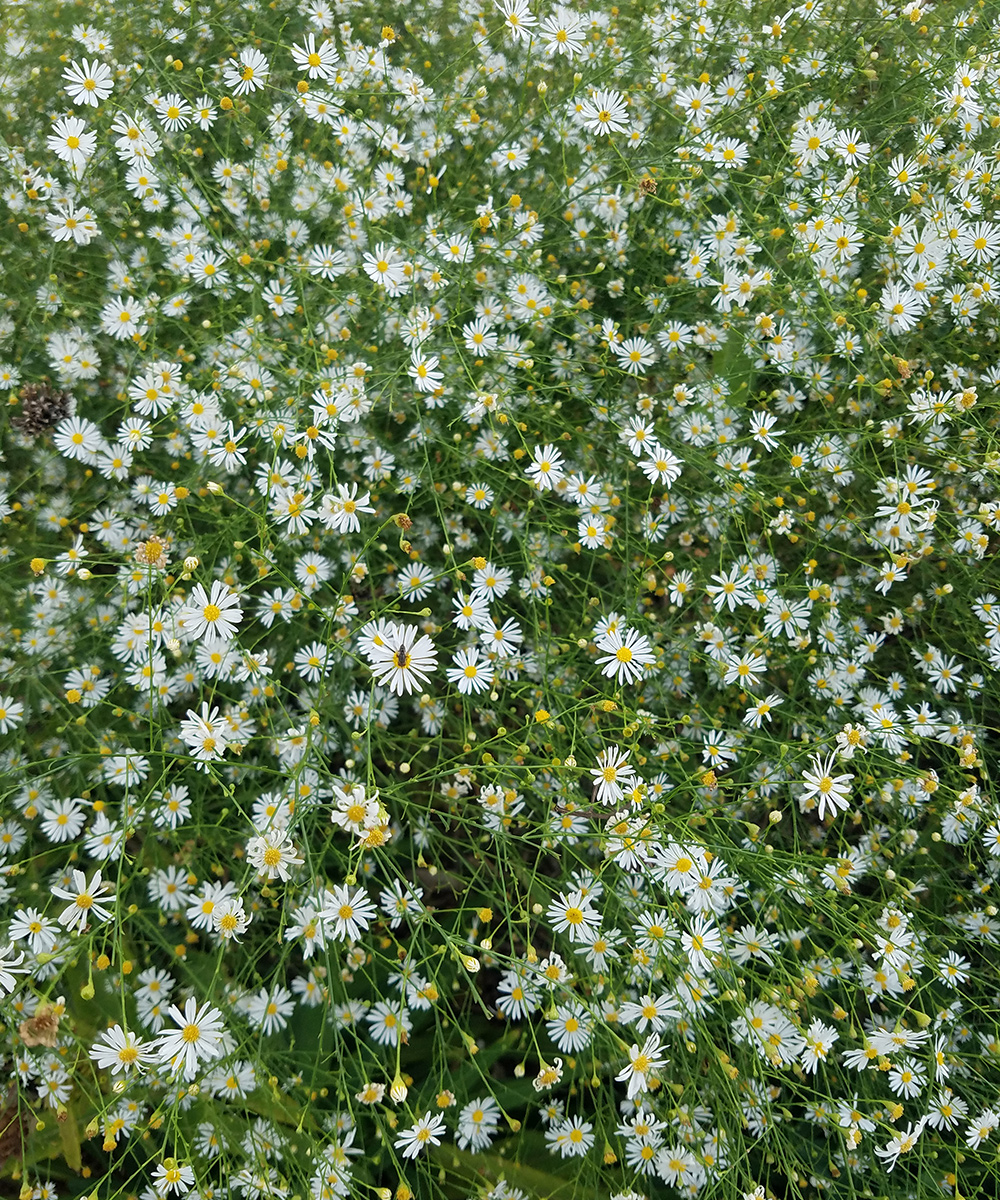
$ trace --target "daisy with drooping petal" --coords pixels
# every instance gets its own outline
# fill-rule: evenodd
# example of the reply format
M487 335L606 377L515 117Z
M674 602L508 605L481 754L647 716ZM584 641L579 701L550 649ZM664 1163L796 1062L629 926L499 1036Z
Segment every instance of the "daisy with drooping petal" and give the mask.
M326 39L317 47L314 33L308 33L305 38L302 46L294 45L290 47L293 59L299 70L307 72L309 79L321 78L330 80L335 73L338 60L336 48L330 40Z
M628 753L613 745L602 751L598 756L598 766L589 770L595 784L594 797L597 802L612 805L617 804L623 797L626 788L632 788L637 781L634 770L628 763Z
M466 631L472 628L483 630L492 629L493 622L489 612L487 595L479 593L474 589L470 596L460 592L454 596L452 601L455 612L452 619L457 628L462 631Z
M440 360L438 356L432 355L424 355L416 346L411 352L411 362L407 370L417 391L423 393L430 393L441 387L443 380L443 375L440 369Z
M114 913L103 905L102 897L112 889L109 883L102 881L102 872L98 869L88 885L84 871L72 870L73 887L69 889L52 887L52 896L72 902L58 918L60 924L68 930L78 929L81 933L91 918L101 922L111 920Z
M837 133L832 142L832 150L837 154L849 165L862 165L866 163L870 155L871 148L870 144L864 141L860 132L852 128Z
M464 695L476 694L486 691L490 688L494 674L492 666L481 655L477 647L472 646L458 651L453 658L454 666L445 670L448 682L457 686L460 693Z
M562 55L572 59L582 51L584 43L584 25L580 16L567 8L560 6L554 14L545 18L540 26L545 42L545 51L547 55Z
M565 933L571 942L592 942L600 928L601 914L593 909L590 899L580 889L569 893L560 892L557 898L550 903L546 912L547 919L556 933Z
M681 476L681 462L672 452L661 446L659 442L653 440L648 448L648 457L643 458L640 462L640 468L652 484L664 484L669 487Z
M219 902L212 911L212 922L215 930L224 941L233 941L239 944L239 935L245 932L251 921L253 915L247 913L241 901L234 897L228 897Z
M201 769L207 772L207 764L223 757L232 733L229 723L221 716L218 708L213 706L210 710L207 702L202 702L200 715L188 708L185 720L181 723L180 732L181 739L186 742L191 755L199 762Z
M893 1170L900 1156L912 1150L920 1138L927 1120L925 1115L919 1119L915 1125L909 1124L905 1130L900 1131L883 1147L875 1147L875 1153L883 1162L888 1173Z
M188 602L181 611L181 618L185 632L195 639L209 638L228 641L235 637L238 624L242 621L243 613L239 606L239 597L224 582L217 580L212 583L210 593L206 593L202 584L196 585Z
M609 678L614 677L618 684L631 683L641 678L646 667L655 663L656 659L649 639L637 631L629 629L615 629L597 640L598 649L606 653L596 661L602 666L602 675Z
M71 202L67 202L59 212L45 214L45 220L53 240L57 242L73 241L76 245L87 245L100 233L92 212L86 208L79 209Z
M537 24L537 18L530 11L528 0L494 0L495 5L503 15L505 26L515 40L530 39L530 28Z
M153 126L144 116L119 112L112 122L112 130L116 135L115 148L120 158L127 163L135 160L148 161L161 149L161 139Z
M766 659L763 655L755 651L748 651L739 656L734 654L725 660L723 681L726 685L737 684L744 689L751 689L756 686L766 668Z
M804 812L817 807L820 820L824 819L827 814L834 815L847 809L849 805L850 785L854 777L850 774L833 775L835 755L831 754L824 759L818 756L813 759L810 770L803 772L805 787L799 799L800 809Z
M17 912L11 921L8 934L12 941L26 940L33 954L50 953L56 944L56 925L36 908L29 908Z
M359 531L361 527L358 513L372 514L376 511L370 503L370 492L364 492L359 496L357 482L349 485L337 484L338 495L325 495L320 510L320 519L325 527L333 531L342 533Z
M551 490L564 476L564 460L562 456L552 443L536 446L532 455L532 460L526 469L526 473L539 490Z
M132 1032L127 1032L120 1025L116 1024L103 1033L90 1049L89 1055L97 1064L100 1070L111 1070L113 1075L127 1074L133 1070L143 1071L145 1063L155 1058L155 1051Z
M195 1174L189 1165L177 1163L173 1158L157 1165L153 1174L153 1190L156 1195L168 1196L174 1193L179 1193L184 1197L189 1195L195 1184Z
M386 632L383 646L373 646L369 656L372 673L377 682L386 685L397 695L413 693L418 684L426 682L429 674L437 665L436 652L432 641L427 635L421 635L418 626L393 624Z
M480 641L487 651L495 654L501 659L511 657L518 652L524 636L519 623L513 618L508 618L502 626L493 622L480 633Z
M179 94L170 93L160 99L159 103L156 107L157 114L161 122L168 131L173 132L184 130L191 121L192 115L191 107Z
M149 324L144 320L144 310L139 300L129 295L125 297L114 297L101 309L100 320L102 329L116 340L122 340L146 333Z
M722 952L722 935L717 926L707 916L699 916L693 921L691 931L681 933L681 946L687 956L690 967L697 975L702 976L715 965L715 957Z
M395 248L381 242L375 245L363 258L362 267L371 280L390 289L397 287L403 282L405 275L402 256Z
M564 1120L545 1133L546 1141L553 1150L557 1150L563 1158L585 1156L594 1144L593 1124L577 1116Z
M154 1049L156 1060L164 1066L169 1066L184 1079L193 1080L197 1075L201 1061L210 1062L223 1054L224 1021L220 1011L206 1002L199 1010L195 997L189 997L183 1010L172 1004L167 1013L178 1027L161 1033L157 1038Z
M48 802L41 811L41 830L49 841L56 843L74 840L80 833L86 821L83 799L69 798Z
M223 286L230 281L230 273L225 268L225 259L219 254L212 250L202 250L194 256L190 269L192 277L208 290Z
M618 360L620 368L630 374L635 375L643 373L656 360L656 349L643 337L632 337L620 343L612 341L608 345Z
M324 926L332 940L357 939L378 916L378 911L362 887L358 887L352 892L347 885L339 885L326 895L321 915Z
M47 138L48 149L69 165L75 174L79 174L95 151L97 142L96 135L88 131L85 121L76 117L62 117L53 126L53 131Z
M288 879L291 868L302 865L304 861L291 841L287 830L283 828L274 828L249 840L246 849L247 860L263 876L269 881L277 877L284 881Z
M269 74L269 65L265 56L257 48L248 47L243 49L235 60L227 65L223 73L223 82L227 88L231 88L236 96L242 96L264 87Z
M428 1111L408 1129L398 1134L395 1140L395 1147L399 1150L404 1158L412 1159L430 1146L436 1146L442 1144L439 1135L445 1131L445 1120L441 1113L433 1115Z
M201 96L195 99L193 113L195 122L202 131L208 131L217 118L212 98L207 96Z
M73 103L95 107L110 95L114 86L111 70L107 65L97 60L91 61L84 59L77 63L70 63L63 72L66 89Z
M615 1078L620 1082L627 1082L628 1086L627 1096L631 1100L648 1089L648 1075L657 1068L665 1065L665 1059L660 1054L660 1038L656 1032L649 1034L641 1048L636 1044L632 1045L629 1054L629 1062Z
M717 165L729 170L742 168L746 163L749 153L749 147L738 139L729 137L721 139L712 152L712 159Z
M618 91L597 89L581 106L580 116L586 128L599 136L605 136L612 132L625 132L628 128L628 110L624 99Z
M314 247L310 252L307 264L307 268L310 274L328 280L334 279L348 268L348 260L344 252L326 244L321 244Z

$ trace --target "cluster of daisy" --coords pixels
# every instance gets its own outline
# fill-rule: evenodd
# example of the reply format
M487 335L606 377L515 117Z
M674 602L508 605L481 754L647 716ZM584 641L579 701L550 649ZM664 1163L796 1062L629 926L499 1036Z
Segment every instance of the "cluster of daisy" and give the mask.
M506 1200L553 1194L586 1197L989 1194L1000 1138L997 690L1000 667L1000 432L997 297L1000 290L1000 30L985 4L808 1L782 12L745 2L585 4L580 0L410 0L375 12L350 0L287 0L230 11L181 1L119 10L14 7L4 32L0 381L10 418L0 429L0 1005L9 1096L0 1125L0 1168L20 1180L22 1200L140 1193L143 1200L462 1196Z

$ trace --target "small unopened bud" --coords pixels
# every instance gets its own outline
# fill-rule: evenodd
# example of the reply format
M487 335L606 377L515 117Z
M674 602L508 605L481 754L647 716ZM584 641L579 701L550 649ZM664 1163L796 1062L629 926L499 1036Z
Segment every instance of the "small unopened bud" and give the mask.
M393 1081L390 1090L390 1097L396 1103L403 1103L408 1095L408 1088L401 1076L397 1075Z
M771 825L775 825L781 822L783 815L779 810L772 810L769 814L768 820Z
M209 481L206 485L207 490L213 494L222 494L224 490L223 485L215 481Z
M192 572L197 569L200 564L200 560L197 556L191 555L193 556L188 556L184 559L183 566L185 571Z

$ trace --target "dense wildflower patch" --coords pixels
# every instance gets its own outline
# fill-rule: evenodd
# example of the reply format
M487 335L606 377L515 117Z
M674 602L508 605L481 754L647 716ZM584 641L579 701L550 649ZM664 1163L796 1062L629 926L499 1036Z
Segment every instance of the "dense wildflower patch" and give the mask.
M0 425L0 1055L8 1084L0 1127L0 1170L23 1199L584 1198L991 1195L997 1184L1000 813L995 787L1000 716L998 293L1000 289L1000 16L991 4L809 0L786 11L745 0L560 4L548 0L108 4L7 6L2 45Z

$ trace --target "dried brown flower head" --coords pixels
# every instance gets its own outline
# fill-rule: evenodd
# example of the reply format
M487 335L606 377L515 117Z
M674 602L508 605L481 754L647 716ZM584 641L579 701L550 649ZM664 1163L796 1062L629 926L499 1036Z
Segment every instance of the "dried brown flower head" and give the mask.
M27 437L33 438L53 427L66 417L72 415L73 407L73 398L69 392L53 388L47 383L34 384L30 383L20 389L19 396L21 407L20 415L12 419L11 424Z

